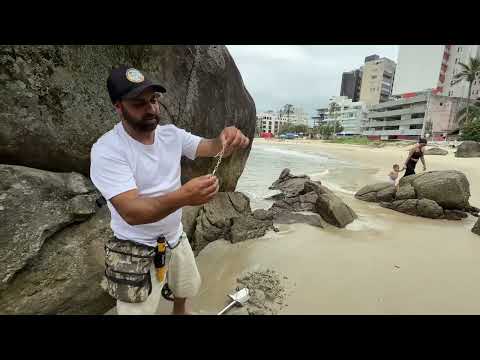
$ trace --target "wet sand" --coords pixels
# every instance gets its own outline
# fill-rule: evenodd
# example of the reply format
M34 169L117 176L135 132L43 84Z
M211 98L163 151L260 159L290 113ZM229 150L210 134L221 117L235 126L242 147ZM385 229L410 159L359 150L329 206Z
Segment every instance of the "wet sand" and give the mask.
M471 217L463 221L436 220L414 217L384 209L375 204L358 201L349 192L337 192L356 212L359 218L345 229L339 229L326 225L325 230L302 224L280 226L280 233L271 232L263 238L234 244L221 240L212 243L199 254L197 260L203 279L202 291L192 302L193 309L199 313L214 313L227 303L226 294L235 290L236 280L243 272L269 268L288 278L284 280L287 291L287 305L279 314L480 314L480 238L470 231L477 218ZM373 148L362 146L330 144L313 141L298 142L299 148L318 149L338 158L356 162L360 168L376 169L370 173L360 172L354 182L362 183L362 175L366 184L374 179L382 181L393 163L402 161L408 149L395 147ZM446 156L426 156L427 170L455 169L466 173L471 185L471 204L479 207L480 200L480 158L458 159L451 153Z

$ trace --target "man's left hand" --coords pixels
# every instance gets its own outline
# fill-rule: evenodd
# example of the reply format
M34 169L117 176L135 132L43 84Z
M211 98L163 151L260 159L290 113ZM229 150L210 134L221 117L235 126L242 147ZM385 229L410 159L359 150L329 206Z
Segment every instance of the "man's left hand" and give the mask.
M231 126L223 129L223 130L219 136L222 146L225 146L225 151L223 156L226 157L230 155L237 150L246 148L249 144L249 140L240 130L233 126Z

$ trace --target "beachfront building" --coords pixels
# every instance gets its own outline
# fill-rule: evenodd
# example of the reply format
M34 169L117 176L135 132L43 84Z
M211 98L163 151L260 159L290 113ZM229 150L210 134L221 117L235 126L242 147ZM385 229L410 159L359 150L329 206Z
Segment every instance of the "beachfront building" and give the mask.
M279 111L277 114L281 121L287 123L291 125L304 125L308 126L309 124L309 117L302 107L298 106L292 105L289 112L288 113L284 110Z
M400 44L392 94L399 95L436 89L442 62L442 58L444 51L444 45L401 45Z
M430 92L406 94L399 98L379 104L370 106L366 120L362 124L362 133L372 140L402 139L405 140L416 140L420 137L425 137L430 140L440 140L452 133L458 132L459 128L456 113L466 105L466 100L462 98L455 98L435 95Z
M314 127L337 120L343 125L343 131L336 135L343 136L361 135L361 123L365 120L367 112L366 105L361 102L354 102L346 96L336 96L330 98L328 107L326 108L317 109L317 116L313 117L314 123ZM330 110L332 109L332 104L336 104L336 111L332 113Z
M360 93L362 76L362 69L357 69L347 72L343 72L341 85L340 96L345 96L350 99L354 102L358 102L360 97Z
M275 136L277 136L280 130L280 125L286 122L279 117L277 112L271 111L257 113L257 127L261 133L270 133Z
M439 95L466 98L468 97L468 89L469 85L467 81L462 81L456 84L453 83L454 75L460 72L461 70L459 63L469 64L469 57L480 57L480 45L444 45L444 50L442 54L440 72L438 79L437 89ZM471 95L472 99L480 99L480 75L472 84Z
M365 59L365 63L363 67L360 94L360 101L368 105L373 105L388 101L392 93L393 84L395 75L396 65L394 61L387 58L381 58L377 55L371 55Z

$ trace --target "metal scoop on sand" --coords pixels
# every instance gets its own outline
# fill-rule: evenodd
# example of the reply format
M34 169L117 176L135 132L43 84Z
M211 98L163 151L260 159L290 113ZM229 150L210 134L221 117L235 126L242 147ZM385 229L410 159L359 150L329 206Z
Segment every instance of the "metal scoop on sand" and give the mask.
M216 315L221 315L223 314L235 305L239 306L243 306L249 299L249 290L248 288L244 288L240 290L239 290L233 294L228 295L232 300L233 301Z

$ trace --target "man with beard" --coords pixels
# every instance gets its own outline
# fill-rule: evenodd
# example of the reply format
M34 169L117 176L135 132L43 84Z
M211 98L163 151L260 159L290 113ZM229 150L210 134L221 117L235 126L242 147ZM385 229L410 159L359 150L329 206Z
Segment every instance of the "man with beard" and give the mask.
M203 139L171 124L159 126L159 94L166 91L164 87L149 80L137 69L125 65L112 70L107 82L108 93L121 121L96 141L91 150L91 179L106 200L111 214L111 226L115 236L105 244L105 276L101 285L117 302L117 314L154 314L157 310L162 288L166 281L173 294L173 314L187 314L186 299L197 295L201 281L192 250L181 223L182 207L205 204L217 194L219 187L218 179L210 174L195 178L182 185L180 179L181 171L180 162L182 155L192 159L199 157L212 157L224 150L224 157L237 150L246 148L250 141L235 126L227 127L214 139ZM159 250L163 245L168 246L165 257ZM154 268L167 269L165 277Z

